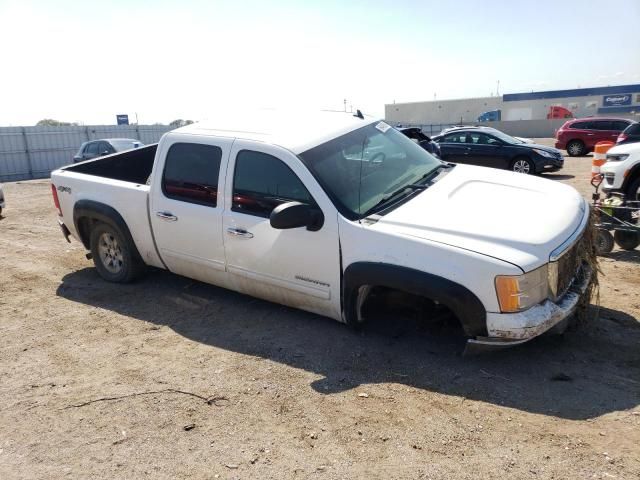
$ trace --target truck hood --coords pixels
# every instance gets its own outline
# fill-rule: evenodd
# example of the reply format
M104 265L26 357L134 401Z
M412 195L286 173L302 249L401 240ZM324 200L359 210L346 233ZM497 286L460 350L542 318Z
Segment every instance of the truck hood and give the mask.
M574 188L554 181L532 176L494 169L464 165L457 165L439 181L404 204L380 218L374 227L392 234L447 244L503 260L519 267L526 272L548 262L551 252L559 247L577 230L588 211L586 202Z

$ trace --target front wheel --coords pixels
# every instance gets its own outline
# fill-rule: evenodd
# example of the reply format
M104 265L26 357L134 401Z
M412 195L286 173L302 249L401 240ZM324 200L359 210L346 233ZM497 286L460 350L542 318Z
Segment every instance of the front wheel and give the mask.
M568 143L566 148L569 155L573 157L576 156L580 156L584 155L585 151L585 147L584 143L579 140L573 140Z
M103 223L99 223L92 229L90 239L90 247L94 264L100 276L107 281L117 283L127 283L132 281L144 271L144 266L133 246L129 244L122 232L114 226Z
M529 159L523 158L518 158L513 162L511 166L511 170L518 173L531 174L535 174L535 167L533 163Z
M634 201L640 201L640 176L632 181L627 190L626 195L627 200Z
M596 254L601 255L606 254L611 252L614 246L614 239L610 232L606 230L602 229L597 229L596 244L595 243Z
M627 231L617 230L614 234L614 239L616 244L621 248L629 251L633 250L640 245L640 233L631 231Z

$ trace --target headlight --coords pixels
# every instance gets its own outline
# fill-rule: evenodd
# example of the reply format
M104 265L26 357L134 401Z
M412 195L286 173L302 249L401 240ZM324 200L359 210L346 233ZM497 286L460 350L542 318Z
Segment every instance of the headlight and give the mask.
M630 154L607 154L606 156L606 160L609 161L622 161L628 158Z
M554 154L544 150L534 148L533 150L540 155L547 158L555 158L555 156Z
M506 313L511 313L525 310L545 300L548 296L548 265L545 265L537 269L522 275L514 276L497 276L495 279L495 285L501 312Z

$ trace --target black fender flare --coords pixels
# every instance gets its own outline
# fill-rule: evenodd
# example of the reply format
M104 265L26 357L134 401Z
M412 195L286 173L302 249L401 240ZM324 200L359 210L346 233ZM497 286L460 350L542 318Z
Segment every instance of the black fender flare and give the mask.
M442 304L450 309L460 321L466 335L470 337L481 336L487 336L486 315L486 309L476 295L464 286L439 276L410 268L388 264L368 262L357 262L348 266L343 273L343 299L344 319L348 325L357 326L360 322L358 321L359 309L358 300L360 288L367 286L380 286L390 288L425 297Z
M81 220L87 218L95 222L96 221L110 225L120 230L131 247L135 256L142 262L142 258L132 237L129 228L120 213L112 207L103 203L91 200L80 200L74 205L73 216L74 225L77 233L86 249L90 251L90 232L85 232L81 225Z
M640 174L640 163L635 165L634 165L624 179L623 183L620 190L626 194L632 183Z

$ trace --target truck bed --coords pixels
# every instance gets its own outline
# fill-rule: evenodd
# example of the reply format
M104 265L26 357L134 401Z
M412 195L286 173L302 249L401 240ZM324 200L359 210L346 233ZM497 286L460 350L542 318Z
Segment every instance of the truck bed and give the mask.
M147 146L123 152L110 155L96 159L65 167L64 170L75 172L139 184L146 184L153 168L155 155L157 148L157 144L152 144Z

